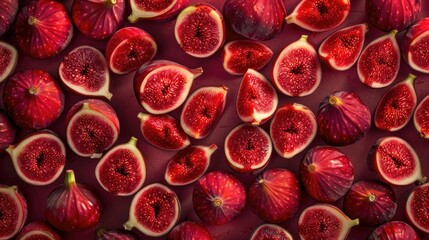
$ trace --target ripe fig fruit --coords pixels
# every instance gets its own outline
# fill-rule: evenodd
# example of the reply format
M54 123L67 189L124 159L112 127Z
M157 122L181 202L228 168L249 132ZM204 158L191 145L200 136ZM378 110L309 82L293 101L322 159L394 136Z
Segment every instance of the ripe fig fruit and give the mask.
M267 121L274 113L278 104L278 96L277 92L273 86L265 76L253 69L248 69L244 75L240 83L236 98L236 111L241 121L249 123L253 125L260 125Z
M59 77L63 84L71 91L86 97L103 97L109 100L113 95L109 92L110 76L106 60L103 54L97 49L93 47L84 45L72 49L62 60L59 66Z
M184 221L178 225L173 228L168 235L166 240L190 240L194 239L203 240L211 240L213 239L208 229L203 225L202 224L191 221Z
M396 84L387 90L381 98L378 103L374 115L374 120L375 126L379 129L390 131L397 131L403 128L409 121L412 117L417 104L417 99L416 92L414 86L415 75L409 74L406 79Z
M73 24L69 17L67 10L63 4L53 0L36 0L25 6L21 9L16 19L15 28L15 38L20 49L27 55L33 58L42 59L50 58L61 52L69 43L73 35Z
M135 194L131 203L129 213L129 219L124 225L125 230L130 230L135 227L144 234L148 236L157 237L167 234L174 226L178 220L180 215L180 203L176 194L168 187L159 183L154 183L149 185L148 185Z
M204 138L212 132L222 115L226 102L226 98L228 90L227 86L221 85L223 86L210 86L202 87L194 91L188 98L183 107L180 118L180 123L182 128L185 132L187 134L193 138L200 139Z
M270 40L279 34L284 29L284 20L286 16L286 10L282 0L226 0L223 6L223 13L227 22L235 32L249 39L256 40Z
M426 47L429 43L429 17L421 19L414 24L410 27L408 29L402 39L401 44L401 51L404 58L410 67L415 70L424 73L429 73L429 53L425 52Z
M17 14L18 10L18 0L5 0L0 2L0 16L2 16L0 19L0 36L2 36L9 30L13 23Z
M140 238L134 232L128 231L124 229L115 229L113 230L111 229L100 228L95 231L95 240L139 240Z
M295 103L287 103L277 109L270 124L270 134L273 144L275 150L281 157L289 159L301 152L312 142L316 135L317 129L316 119L312 111L307 107L301 104Z
M146 178L146 168L145 161L140 151L137 147L137 138L131 137L128 143L124 143L116 146L108 151L99 161L95 169L95 176L100 185L107 191L114 195L123 196L128 196L133 194L141 188Z
M70 169L67 169L65 175L65 182L52 190L47 197L45 208L45 217L49 224L61 231L68 232L78 232L90 229L97 225L100 219L102 209L101 208L101 202L91 189L84 185L76 182L74 171Z
M36 221L28 224L23 227L16 237L16 240L27 240L31 239L48 240L61 240L61 236L53 229L45 223L40 221Z
M358 218L360 225L367 226L376 226L390 221L393 217L396 211L397 207L396 195L393 189L390 185L381 182L375 181L362 180L353 184L345 196L343 203L343 210L352 219Z
M107 62L111 71L116 74L125 74L137 70L142 65L153 59L157 52L157 45L154 38L146 31L140 28L128 26L120 29L113 34L108 41L107 44L105 53Z
M166 60L155 60L143 65L139 68L134 76L134 90L137 100L144 109L150 113L155 114L164 114L172 111L178 108L186 99L188 95L194 79L201 75L204 70L200 67L194 69L190 69L180 64Z
M329 35L320 45L318 50L318 54L322 61L332 69L339 71L344 71L350 69L357 61L360 55L363 48L366 34L368 31L368 26L365 22L360 24L354 25L340 29Z
M425 138L429 138L429 95L427 95L427 96L423 98L417 106L415 110L413 115L413 119L414 125L417 131L420 135L421 137Z
M146 141L158 148L166 150L179 150L189 146L190 142L189 138L180 126L179 121L173 117L167 114L163 114L159 115L143 113L142 112L137 115L140 120L140 129L142 134Z
M205 3L197 3L188 6L183 9L176 18L176 22L174 28L174 32L175 38L180 47L183 51L191 56L199 58L205 58L214 54L217 50L221 48L225 41L226 36L225 23L222 14L212 5Z
M350 0L302 0L294 9L292 13L286 17L286 22L289 24L293 23L304 29L314 32L319 32L331 30L337 27L343 23L347 17L350 11L351 5Z
M331 145L342 146L349 145L357 141L363 137L369 129L371 124L371 114L369 108L356 93L345 91L336 91L325 97L320 104L316 115L317 117L318 135L327 143Z
M304 209L299 218L298 223L298 227L299 235L302 240L313 239L336 240L342 240L346 239L349 232L351 228L359 224L359 219L352 220L348 217L337 207L330 204L322 203L318 203Z
M16 129L15 127L6 113L2 110L0 110L0 154L4 152L7 147L11 144L12 144L15 139L16 133Z
M316 51L312 45L307 41L308 35L302 35L300 39L290 44L283 49L277 57L271 70L272 80L277 89L282 93L288 96L297 97L307 96L315 91L319 85L322 77L322 71L320 62Z
M57 179L63 171L66 161L66 149L61 139L53 132L49 130L43 130L29 134L22 139L15 145L10 145L6 150L12 161L17 175L25 182L32 185L48 185Z
M402 221L392 221L387 223L386 223L378 227L372 231L368 238L368 240L377 240L381 239L390 240L400 239L417 240L421 240L416 232L411 226L406 223Z
M411 224L419 230L427 234L429 233L429 213L426 211L429 207L429 182L419 186L414 189L410 194L407 199L405 209L406 215Z
M200 219L207 224L220 225L224 224L230 221L242 211L246 203L246 192L244 186L236 177L229 173L222 171L213 171L206 174L195 183L192 196L193 205L195 212Z
M24 70L16 73L7 80L3 89L3 101L7 112L15 124L22 128L35 129L42 129L47 127L54 123L60 116L63 110L65 102L63 90L52 76L44 70L33 69L31 70Z
M69 110L66 116L66 129L67 141L69 146L73 152L80 156L86 157L97 158L101 157L101 153L110 148L117 141L120 130L120 123L115 111L108 103L98 99L85 99L74 104Z
M319 202L334 202L336 201L345 195L352 185L354 180L354 167L348 156L335 147L327 146L317 146L307 151L307 152L300 163L299 170L299 175L302 183L307 193L314 199Z
M128 20L132 23L134 23L141 19L156 20L165 20L170 18L174 16L181 10L189 4L189 0L169 0L160 2L158 1L136 0L130 0L131 13L132 14L128 16Z
M293 238L291 234L283 228L277 225L271 224L266 223L261 225L257 228L253 232L251 237L250 240L263 240L268 239L287 240L293 240Z
M12 45L6 42L2 41L0 41L0 62L2 63L0 66L0 84L4 82L14 71L16 67L18 60L18 53L15 47ZM1 28L1 22L0 24L0 30ZM1 8L0 11L1 13Z
M381 36L371 41L363 50L357 62L357 70L360 81L367 86L374 88L381 88L390 85L395 79L399 71L400 65L400 58L401 58L399 46L396 39L397 30L393 30L389 33Z
M223 52L223 66L226 72L233 75L242 75L246 73L249 68L253 69L257 71L261 69L267 65L273 56L273 51L269 47L262 43L258 41L254 40L235 40L231 41L224 45Z
M407 185L413 183L424 183L426 178L422 174L421 166L419 158L413 147L403 139L395 136L389 136L378 139L369 151L367 163L370 169L374 171L381 180L392 185Z
M212 154L218 149L217 144L212 144L208 146L198 145L190 146L177 152L169 161L167 165L164 177L168 184L176 186L180 186L187 185L196 181L206 172L209 166L211 159Z
M27 219L27 215L28 211L27 206L27 202L25 198L19 190L17 186L12 186L0 185L0 211L2 214L0 221L0 239L11 239L21 230L25 223Z
M126 0L74 0L72 6L71 11L72 19L77 29L85 35L91 38L100 40L109 38L122 24L125 16Z
M404 30L416 21L419 15L421 8L421 0L366 0L366 5L365 5L368 22L370 23L378 29L382 31L388 32L393 30L397 30L400 32Z
M263 169L268 165L272 151L272 144L270 136L265 130L258 126L242 123L231 130L226 137L224 143L224 150L226 157L226 161L229 167L233 170L240 173L252 173Z

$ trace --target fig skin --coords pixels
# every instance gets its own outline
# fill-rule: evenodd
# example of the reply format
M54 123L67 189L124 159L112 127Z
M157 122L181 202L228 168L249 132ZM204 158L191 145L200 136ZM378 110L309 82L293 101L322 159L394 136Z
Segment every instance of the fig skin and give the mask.
M18 61L18 52L15 46L3 41L0 41L0 62L2 63L0 69L0 84L1 84L15 71Z
M402 221L391 221L380 226L373 230L369 237L368 236L368 240L399 240L403 239L412 240L421 240L416 232L411 226L406 223Z
M61 236L53 229L50 226L43 222L39 221L35 221L28 224L23 227L16 237L16 240L29 239L37 239L38 236L42 239L49 238L49 240L61 240Z
M166 239L167 240L190 240L194 239L203 240L211 240L213 239L208 229L203 225L199 223L191 221L184 221L173 228L168 235Z
M260 225L257 229L255 229L250 239L251 240L263 240L267 239L282 240L292 240L293 238L291 234L283 228L277 225L271 224L266 224L268 223Z
M23 227L27 219L28 212L28 208L27 201L25 197L22 192L18 190L18 186L14 185L12 186L4 185L0 184L0 199L1 197L0 206L0 210L3 215L0 226L0 239L9 239L16 235Z
M0 111L0 154L4 153L5 149L11 144L12 144L15 139L16 132L16 128L15 126L10 119L5 111L1 110Z
M413 115L413 119L414 125L416 129L420 136L428 140L429 136L429 95L427 95L427 96L423 98L417 106L415 110Z
M5 0L0 2L0 16L3 16L0 20L0 36L3 36L11 27L16 17L18 10L19 5L19 1L17 0Z
M95 240L138 240L140 239L137 234L131 231L129 231L122 229L106 229L102 227L102 228L97 229L95 232Z
M429 27L429 17L421 19L408 28L402 39L401 44L401 51L404 58L410 67L417 71L424 73L429 73L429 54L424 51L426 45L428 41Z
M429 234L429 215L427 211L429 204L429 183L425 183L416 187L410 194L406 200L405 211L407 218L412 225L417 229L421 231L426 234Z

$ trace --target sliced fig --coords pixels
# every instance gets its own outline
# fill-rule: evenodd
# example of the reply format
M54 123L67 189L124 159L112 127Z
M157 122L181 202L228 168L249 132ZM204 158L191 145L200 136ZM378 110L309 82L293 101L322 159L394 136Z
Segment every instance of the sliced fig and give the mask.
M260 125L267 121L274 113L278 104L278 96L276 90L264 75L252 69L248 69L241 80L236 99L236 110L239 117L243 122L251 123L253 125Z
M180 64L166 60L156 60L141 66L137 71L134 77L134 90L137 100L144 109L150 113L155 114L164 114L172 111L178 108L186 99L189 93L192 84L195 79L203 73L203 69L201 67L193 69L190 69Z
M148 236L157 237L167 234L174 226L178 220L180 215L180 203L176 194L168 187L159 183L155 183L148 185L135 194L131 203L128 220L124 225L125 230L130 230L135 227L144 234Z
M203 58L211 56L221 48L225 41L225 23L222 15L218 10L218 9L211 5L206 3L196 3L186 7L181 11L177 17L174 29L175 39L184 52L194 57Z
M142 113L138 113L138 117L140 120L140 129L143 136L149 143L161 149L168 150L180 150L190 145L190 139L180 126L178 120L171 116L167 114L158 115Z
M417 240L421 240L416 232L411 226L406 223L402 221L391 221L380 226L373 230L368 238L368 240L375 240L382 239L391 240L400 239Z
M0 239L11 239L21 230L25 223L27 219L28 210L27 207L27 202L25 198L19 190L17 186L12 186L0 185L0 212L2 213L2 217L0 219Z
M208 229L203 225L202 224L191 221L185 221L174 227L168 235L166 240L189 240L193 239L204 240L211 240L213 239Z
M406 79L396 84L387 90L381 98L378 103L374 115L374 120L375 126L379 129L390 131L397 131L401 129L409 122L412 117L417 104L417 99L416 92L414 86L415 75L409 74Z
M263 224L256 228L253 233L250 239L251 240L264 240L268 239L287 240L293 240L293 238L291 234L283 228L277 225L271 224Z
M270 124L270 134L274 148L281 157L290 159L305 149L314 139L317 131L316 119L312 111L307 107L301 104L295 103L291 104L287 103L277 109Z
M427 234L429 233L429 214L427 210L429 207L429 182L419 186L414 189L410 194L407 199L405 209L406 215L411 224L419 230Z
M343 23L347 17L350 11L351 5L349 0L302 0L294 9L292 13L286 17L286 22L289 24L293 23L304 29L314 32L319 32L331 30L337 27Z
M0 41L0 63L1 61L0 70L0 84L4 82L14 71L16 67L18 60L18 53L15 47L12 45L3 41ZM1 19L0 17L0 21L1 23ZM0 8L1 10L1 5ZM0 28L1 30L1 25Z
M395 79L399 71L401 54L400 56L400 50L396 38L397 30L392 30L390 33L380 36L369 43L363 50L358 60L357 67L358 77L363 84L372 88L381 88L390 85Z
M59 66L59 77L63 84L70 90L78 94L88 97L103 97L109 100L113 95L109 92L110 76L106 60L103 54L97 49L93 47L85 45L83 45L73 49L64 57Z
M226 102L226 98L228 90L229 89L223 85L218 87L214 86L201 87L193 92L188 98L183 107L180 119L180 123L182 128L185 132L187 134L193 138L198 139L204 138L212 132L222 115Z
M167 183L171 185L178 186L186 185L194 182L198 180L207 170L209 166L211 159L212 154L218 149L217 144L212 144L208 146L198 145L190 146L176 153L169 161L167 165L164 177Z
M128 20L132 23L134 23L141 19L152 19L160 16L168 12L176 6L181 0L168 0L164 1L154 0L149 1L141 0L130 0L131 14L128 16Z
M414 24L408 29L403 37L401 44L402 55L410 67L413 69L423 73L429 73L429 54L426 50L429 43L429 16L418 21Z
M307 40L308 36L303 34L300 39L290 44L283 49L277 57L271 71L272 80L277 89L282 93L288 96L296 97L300 97L308 95L312 93L316 90L320 83L322 75L321 65L315 49Z
M2 36L9 30L13 23L17 14L18 10L18 0L5 0L0 2L0 36Z
M16 237L16 240L26 240L30 239L49 240L61 240L61 236L53 229L50 226L43 222L37 221L28 224L23 227Z
M364 46L365 36L368 31L368 25L364 23L359 24L343 28L329 35L320 45L318 51L319 56L323 62L327 64L332 69L340 71L344 71L350 69L357 61Z
M100 228L96 230L95 235L95 240L139 240L140 238L134 232L128 231L124 229L110 229Z
M415 110L413 115L413 119L414 125L421 137L428 139L429 137L429 95L427 95L427 96L423 98L417 106Z
M7 114L2 110L0 110L0 154L4 152L7 147L11 144L12 144L15 139L16 133L16 128L11 121Z

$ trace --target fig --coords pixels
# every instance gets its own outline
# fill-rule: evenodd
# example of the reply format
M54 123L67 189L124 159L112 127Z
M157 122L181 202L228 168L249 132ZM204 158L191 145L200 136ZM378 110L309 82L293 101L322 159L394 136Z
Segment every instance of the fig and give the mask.
M137 138L131 137L128 143L118 145L111 149L105 154L103 156L97 164L95 171L96 179L103 188L114 195L123 196L128 196L133 194L139 190L142 187L146 177L146 168L145 161L140 151L137 147Z
M236 177L229 173L222 171L212 171L201 177L194 185L192 196L193 207L198 217L205 223L216 225L221 225L230 221L239 214L244 209L246 202L246 192L244 186Z
M18 0L3 0L5 1L1 1L0 6L0 36L2 36L9 30L13 23L16 17L18 10Z
M368 31L368 26L365 22L360 24L354 25L340 29L329 35L320 45L318 50L318 54L321 60L328 66L332 69L339 71L344 71L350 69L357 61L363 48L366 34Z
M253 69L257 71L260 70L267 65L273 56L273 51L269 47L262 43L258 41L252 40L235 40L231 41L224 45L223 52L223 66L226 72L232 75L242 75L246 73L249 68Z
M414 125L417 131L420 135L422 137L428 139L429 137L429 95L427 95L427 96L423 98L417 106L415 110L413 115L413 119Z
M172 111L178 108L186 99L189 93L192 84L195 79L203 73L203 69L201 67L193 69L190 69L180 64L166 60L156 60L141 66L137 71L134 77L134 90L137 100L144 109L150 113L155 114L164 114Z
M10 155L16 172L20 178L25 182L34 185L47 185L56 180L63 171L66 161L66 149L61 139L53 131L47 130L37 131L26 136L15 145L10 145L5 151Z
M211 240L213 239L209 231L204 225L191 221L184 221L178 225L173 228L170 232L167 237L167 240L190 240L194 239L203 240Z
M115 32L109 39L107 43L105 54L108 65L111 71L116 74L126 74L136 70L142 65L153 59L157 52L157 45L154 38L146 31L140 28L130 26L122 28Z
M167 234L174 226L178 220L180 215L180 203L176 194L168 187L159 183L155 183L148 185L135 194L131 203L128 220L124 225L125 230L130 230L135 227L145 235L155 237L161 236Z
M421 240L416 232L411 226L406 223L402 221L392 221L387 223L386 223L378 227L372 231L368 238L368 240L379 240L377 239L388 240L404 239L413 240Z
M255 229L251 236L250 240L264 240L268 239L285 240L293 240L293 238L290 233L283 228L277 225L271 224L267 224L267 223L261 225Z
M299 218L298 223L298 227L299 235L302 240L311 239L340 240L346 239L352 227L359 225L359 219L352 220L348 217L337 207L330 204L322 203L318 203L305 208L302 212Z
M273 168L266 170L260 174L252 181L248 191L248 203L250 208L258 217L267 222L272 223L279 223L284 222L292 218L298 208L301 196L301 192L299 182L294 173L287 169L279 168Z
M316 116L317 118L318 134L325 142L331 145L340 146L350 145L350 144L354 143L365 136L371 125L371 114L369 108L356 93L345 91L336 91L325 97L320 104Z
M374 171L381 180L392 185L408 185L412 183L421 183L425 182L426 177L423 177L419 158L413 147L408 142L401 138L393 136L387 136L379 139L374 143L369 152L367 161L370 169Z
M247 124L240 124L231 130L225 138L224 149L228 166L233 170L240 173L251 173L259 171L268 165L272 151L272 143L269 134L264 131L261 127Z
M73 35L73 24L69 17L67 10L63 4L53 0L36 0L25 6L21 9L17 17L15 25L15 36L18 46L23 52L25 54L33 58L40 59L45 59L50 58L58 54L67 47Z
M198 180L207 170L209 166L211 159L212 154L218 149L217 144L212 144L208 146L198 145L190 146L177 152L169 161L167 165L164 177L167 183L171 185L177 186L181 186L190 184Z
M411 224L419 230L425 233L429 233L429 215L427 211L429 207L429 183L425 183L425 184L418 186L411 192L406 201L405 211L407 217Z
M397 131L403 128L410 120L416 107L417 103L417 99L416 92L414 86L415 75L409 74L406 79L396 84L387 90L381 98L378 103L374 115L374 120L375 126L379 129L390 131Z
M122 24L124 19L126 4L125 0L75 0L72 5L71 12L73 22L77 29L86 36L95 39L106 39L112 35Z
M117 141L120 130L119 120L114 109L107 103L98 99L85 99L74 104L69 110L66 116L66 131L67 141L69 146L73 152L80 156L86 157L97 158L101 157L101 153L110 148Z
M115 229L113 230L111 229L100 228L96 230L95 235L95 240L139 240L140 238L134 232L128 231L124 229Z
M92 190L86 186L77 182L76 181L74 171L70 169L66 170L64 183L52 190L47 197L45 207L45 217L49 224L61 231L68 232L76 232L85 231L90 229L97 225L100 220L101 212L101 202Z
M110 101L112 95L109 91L110 80L110 76L106 60L103 54L97 49L93 47L84 45L72 49L62 60L59 66L59 77L62 82L69 90L86 97L103 97Z
M292 13L286 17L286 22L289 24L293 23L300 27L313 32L319 32L331 30L337 27L343 23L349 14L351 6L350 0L302 0L294 9Z
M3 89L3 101L7 112L15 124L22 128L35 129L41 129L46 128L54 123L60 116L63 110L65 102L63 90L61 88L54 78L47 71L36 69L24 70L16 73L7 80Z
M396 196L394 190L390 185L376 181L361 180L353 184L350 189L344 197L343 208L345 213L351 218L358 218L360 225L367 226L376 226L390 221L393 217L397 208Z
M14 71L16 67L18 60L18 53L15 47L12 45L6 42L2 41L0 41L0 62L2 63L0 66L0 84L4 82ZM0 18L0 23L1 21L1 16ZM1 13L1 8L0 11Z
M424 73L429 73L429 54L425 51L428 44L429 38L428 36L429 32L429 16L418 21L410 27L408 29L404 35L401 42L401 51L404 58L410 67L415 70Z
M159 2L161 1L154 1L134 0L130 0L131 11L131 15L129 15L128 20L132 23L134 23L141 19L156 20L165 20L170 18L174 16L181 10L189 4L189 0L170 0Z
M282 31L284 27L284 20L286 16L286 10L282 0L226 0L223 6L223 13L227 22L235 32L249 39L258 40L268 40L272 39Z
M174 32L175 38L180 47L183 51L191 56L199 58L206 58L214 54L217 50L221 48L225 41L225 23L222 15L218 10L218 9L211 5L206 3L197 3L188 6L181 10L175 21Z
M16 237L16 240L36 239L47 240L61 240L61 236L53 229L45 223L40 221L36 221L28 224L23 227Z
M348 156L336 148L329 146L317 146L307 151L307 152L300 163L299 168L299 174L302 184L309 195L318 202L334 202L336 201L345 195L352 185L354 180L354 167Z
M358 77L363 84L372 88L381 88L390 85L395 79L398 74L400 65L400 58L401 58L399 46L396 39L397 30L392 30L392 31L373 40L364 48L358 59L357 66Z
M275 150L281 157L289 159L301 152L312 142L316 135L317 130L316 119L312 111L307 107L298 103L287 103L277 109L272 120L271 120L269 132Z
M193 138L200 139L204 138L212 132L222 115L226 102L226 98L228 90L227 86L221 85L223 86L210 86L202 87L194 91L188 98L183 107L180 118L180 123L182 128L185 132L187 134Z
M15 139L16 133L16 129L15 127L6 113L2 110L0 110L0 154L4 152L7 147L11 144L12 144Z
M147 142L158 148L166 150L179 150L189 146L190 142L189 138L180 126L179 121L173 117L167 114L156 115L143 113L142 112L137 115L140 120L140 129L143 136Z
M278 104L278 95L276 90L265 76L253 69L248 69L241 80L236 99L236 111L241 121L255 125L259 125L265 123L274 113Z
M2 213L2 217L0 219L0 239L12 239L23 227L27 219L27 215L28 211L27 206L27 202L25 198L19 190L17 186L12 186L0 185L0 212Z
M400 32L404 30L416 21L419 15L421 8L421 0L367 0L365 5L368 22L370 23L378 29L386 32L394 30L398 30Z
M307 40L308 36L303 34L298 41L293 42L284 48L277 57L272 67L271 74L273 83L280 92L288 96L297 97L307 96L315 91L319 85L322 77L321 65L315 49Z

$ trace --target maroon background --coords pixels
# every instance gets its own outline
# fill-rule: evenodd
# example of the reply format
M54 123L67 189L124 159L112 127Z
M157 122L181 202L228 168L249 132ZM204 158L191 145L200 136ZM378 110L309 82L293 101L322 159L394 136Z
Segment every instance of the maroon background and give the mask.
M226 108L220 121L213 133L201 140L192 140L192 144L200 144L209 145L215 142L219 147L212 157L212 161L209 170L219 169L231 172L225 162L223 142L228 132L240 123L235 110L235 97L241 77L229 75L223 70L221 51L206 59L198 59L185 54L175 41L173 31L175 20L163 22L140 21L134 25L142 28L153 35L158 45L158 51L154 59L166 59L178 62L191 68L202 67L205 71L192 85L191 92L200 87L212 85L218 86L224 84L229 88ZM123 76L111 74L111 90L113 97L110 103L117 111L121 124L121 132L117 144L127 142L132 135L139 139L138 146L146 159L147 175L145 185L156 182L167 184L163 178L166 163L175 152L163 151L146 143L139 130L138 112L143 111L135 99L132 83L134 72ZM280 95L279 104L295 102L308 106L313 112L317 111L319 103L328 94L337 90L355 91L373 112L378 101L387 88L379 89L370 89L359 82L355 66L348 71L338 72L323 67L323 79L317 90L309 96L298 98L293 98ZM97 227L119 228L128 220L128 210L132 197L115 197L103 190L95 179L94 170L97 163L96 159L78 157L68 148L66 169L74 169L78 182L93 187L103 202L102 218ZM355 167L355 180L376 179L375 175L367 169L366 156L372 144L379 138L385 136L400 136L410 143L420 156L424 174L429 174L429 169L427 140L420 138L411 121L406 127L399 131L390 133L376 129L373 125L364 138L356 143L339 149L348 155ZM64 173L53 183L46 186L32 186L23 182L18 178L8 155L2 154L0 162L0 184L17 185L28 200L28 222L36 220L44 220L44 203L50 191L63 182ZM243 212L230 222L221 226L207 226L215 239L248 239L254 229L263 222L246 207ZM44 69L56 77L59 63L66 53L80 45L86 44L94 46L104 52L107 41L92 40L82 35L75 29L75 34L68 47L60 54L54 58L45 60L35 60L20 54L17 70L37 68ZM272 40L263 42L277 54L290 43L297 40L303 33L309 35L309 42L317 48L323 39L333 32L312 33L294 25L286 25L282 32ZM429 76L411 70L402 58L399 74L395 82L402 81L410 72L417 76L415 83L418 100L429 94ZM180 221L187 220L200 221L193 211L191 198L193 185L172 188L180 199L182 210ZM72 105L83 98L65 90L66 102L62 116L50 128L59 134L66 144L64 116ZM298 164L307 149L292 159L283 159L274 152L267 168L280 167L289 169L297 174ZM365 22L364 1L352 0L352 9L346 21L339 28ZM304 208L315 203L303 190L300 207L292 219L280 225L287 228L297 240L297 222L299 215ZM398 208L393 220L406 220L404 212L405 200L414 186L394 187L398 201ZM363 239L371 232L372 228L358 226L352 229L348 239ZM63 234L64 239L91 239L96 228L84 232ZM379 31L371 27L366 37L365 45L385 33ZM287 13L291 12L298 3L298 0L284 1ZM256 175L243 175L233 173L247 185ZM227 41L242 38L227 28ZM429 5L424 0L421 17L429 16ZM220 10L224 1L206 0ZM271 61L261 72L266 76L270 76ZM310 146L325 145L321 138L317 137ZM26 136L29 130L18 130L18 137ZM68 0L63 2L69 10L73 0ZM170 114L178 118L181 110L180 108ZM144 239L152 239L135 230ZM403 32L396 35L400 43ZM333 204L341 207L342 199ZM269 122L261 126L267 131ZM424 239L429 238L420 232L420 236ZM127 22L123 25L132 25Z

